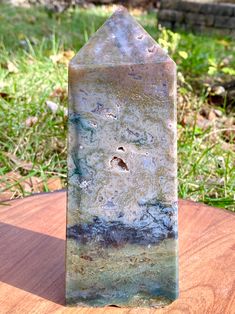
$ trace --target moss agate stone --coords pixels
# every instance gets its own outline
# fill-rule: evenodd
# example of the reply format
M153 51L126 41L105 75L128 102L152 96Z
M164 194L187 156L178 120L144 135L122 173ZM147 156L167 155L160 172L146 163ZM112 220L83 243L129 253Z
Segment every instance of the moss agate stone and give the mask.
M177 261L177 177L176 154L176 112L175 108L176 82L176 69L175 64L166 53L124 9L119 9L105 23L71 61L69 67L69 92L70 98L69 119L68 194L67 227L66 297L68 305L99 307L110 305L129 307L162 307L176 299L178 294Z

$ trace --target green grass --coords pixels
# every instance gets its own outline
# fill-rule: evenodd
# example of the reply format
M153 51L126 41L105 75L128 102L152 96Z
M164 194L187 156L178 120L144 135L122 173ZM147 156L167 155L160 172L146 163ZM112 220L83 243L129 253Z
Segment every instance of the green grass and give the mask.
M13 170L24 177L38 177L44 181L44 189L47 190L47 178L59 175L65 186L66 182L66 145L67 119L63 109L67 107L67 96L56 95L52 96L56 89L67 90L67 62L72 52L63 53L67 51L78 51L110 14L110 10L99 7L87 10L79 8L67 11L60 15L53 14L42 8L33 8L27 9L0 4L0 93L4 96L0 98L0 183L9 172ZM178 156L179 180L179 197L201 201L216 206L235 211L235 155L232 149L226 150L222 149L223 137L223 131L210 127L203 129L198 126L196 122L189 125L179 125ZM179 112L181 116L188 111L194 118L206 102L205 91L202 82L205 78L214 79L221 77L226 78L226 71L223 66L223 58L230 57L229 70L235 67L235 57L235 44L230 39L212 36L202 36L182 32L174 33L164 29L157 31L155 14L143 14L136 16L145 28L169 53L177 63L180 74L180 85L179 92L185 100L179 104ZM18 181L6 185L13 191L17 190L16 195L28 195L30 191L25 190ZM54 115L46 105L47 99L59 104L59 109ZM37 123L30 127L25 125L26 119L32 115L38 118ZM24 166L23 161L31 164L30 169ZM216 140L211 140L211 133L217 135ZM55 56L59 57L59 62L55 62ZM234 144L232 136L229 143ZM224 125L221 129L228 128Z

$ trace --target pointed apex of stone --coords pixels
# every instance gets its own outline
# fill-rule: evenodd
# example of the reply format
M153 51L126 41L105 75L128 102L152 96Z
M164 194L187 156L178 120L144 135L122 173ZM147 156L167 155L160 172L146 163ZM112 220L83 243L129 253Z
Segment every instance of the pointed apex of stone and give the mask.
M108 65L140 64L157 63L166 62L167 60L171 60L166 53L143 28L143 27L139 25L135 19L129 14L127 9L120 7L113 14L90 39L70 62L70 66L91 66Z

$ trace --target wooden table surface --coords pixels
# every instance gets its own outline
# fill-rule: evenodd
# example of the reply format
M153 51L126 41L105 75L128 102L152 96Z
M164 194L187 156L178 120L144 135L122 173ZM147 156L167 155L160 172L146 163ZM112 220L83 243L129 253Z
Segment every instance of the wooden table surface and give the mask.
M0 206L0 313L46 313L119 314L179 313L218 314L235 313L235 216L230 212L187 201L180 201L179 220L180 278L180 298L165 309L156 310L152 309L132 309L108 307L95 309L89 308L68 308L64 307L65 238L66 192L56 192L8 202L8 206Z

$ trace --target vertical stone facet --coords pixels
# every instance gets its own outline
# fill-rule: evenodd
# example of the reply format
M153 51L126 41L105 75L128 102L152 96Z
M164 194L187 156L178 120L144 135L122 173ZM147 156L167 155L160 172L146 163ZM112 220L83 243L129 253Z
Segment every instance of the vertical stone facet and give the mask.
M165 52L124 9L119 9L106 22L72 60L69 67L69 89L70 97L69 120L69 176L67 227L67 258L66 295L67 303L82 306L103 306L107 305L128 306L149 306L158 307L168 304L178 296L177 260L177 189L175 93L176 89L176 71L174 63Z

